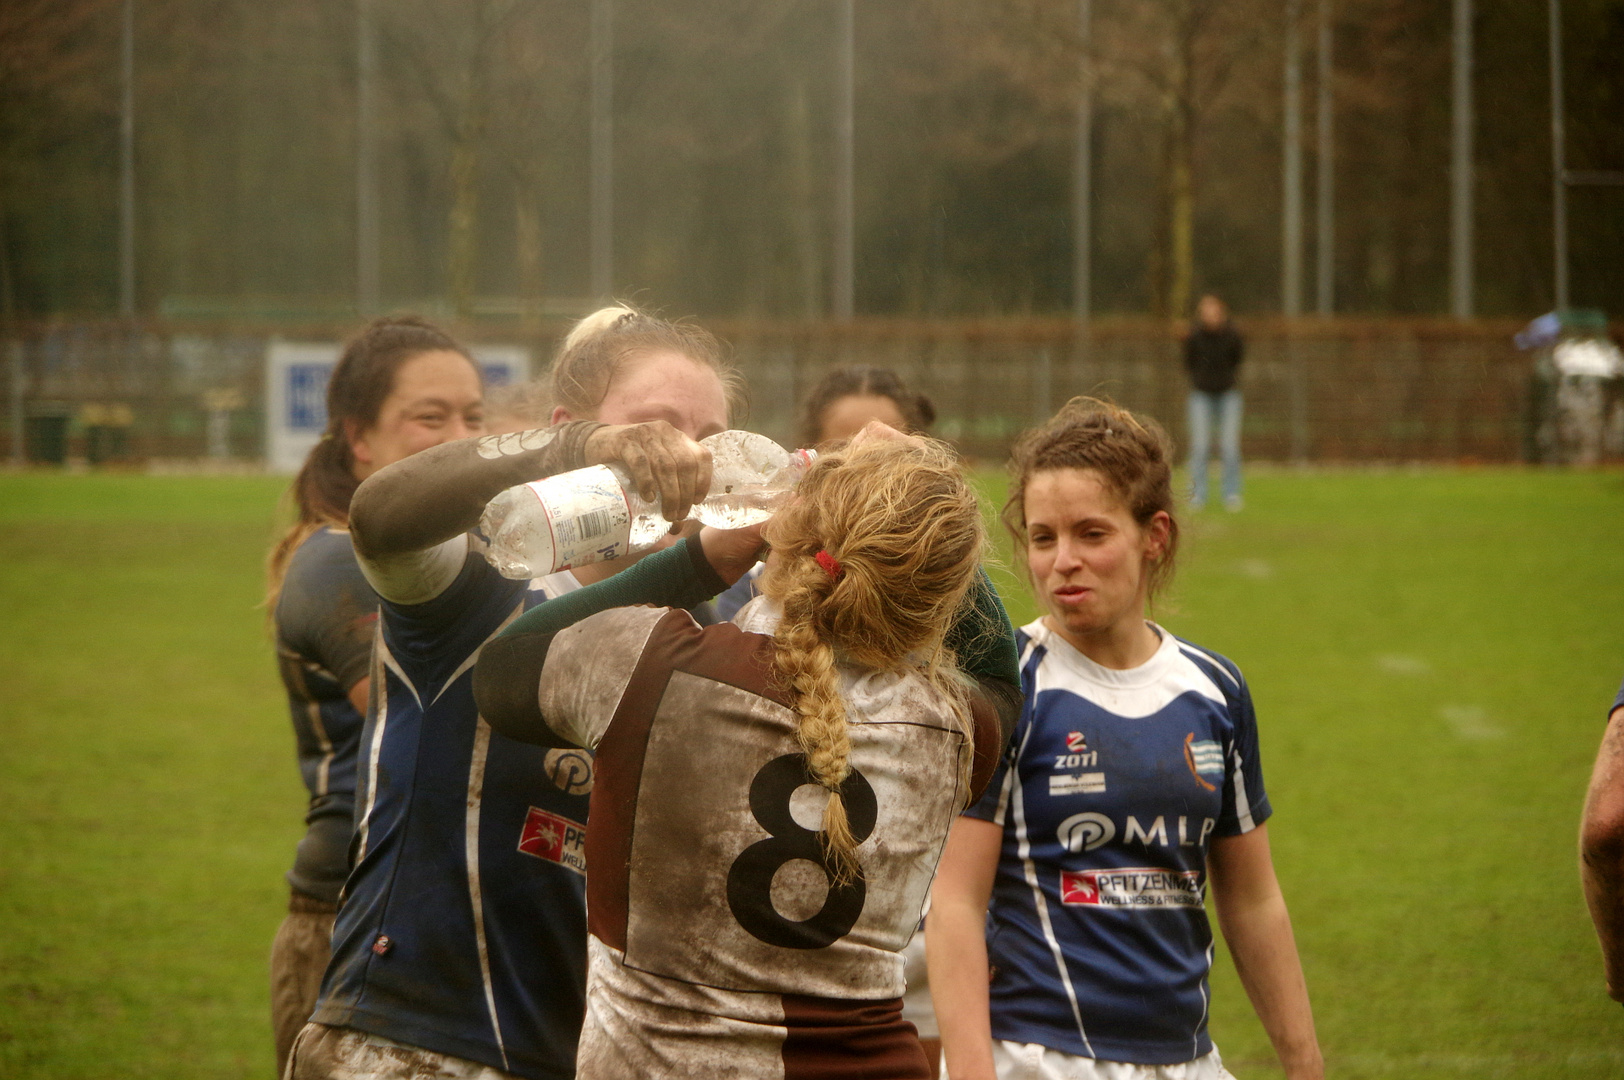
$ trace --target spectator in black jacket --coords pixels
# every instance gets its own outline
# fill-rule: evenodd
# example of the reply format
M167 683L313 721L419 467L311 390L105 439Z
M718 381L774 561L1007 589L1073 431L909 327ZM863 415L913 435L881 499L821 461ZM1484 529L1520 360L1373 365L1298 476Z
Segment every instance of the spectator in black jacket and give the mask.
M1226 304L1210 292L1199 299L1196 320L1185 341L1184 363L1193 385L1188 400L1188 436L1190 444L1191 504L1198 509L1206 503L1208 462L1212 433L1216 422L1222 471L1221 490L1225 507L1234 512L1242 507L1240 441L1242 395L1236 384L1236 374L1244 355L1244 342L1230 320Z

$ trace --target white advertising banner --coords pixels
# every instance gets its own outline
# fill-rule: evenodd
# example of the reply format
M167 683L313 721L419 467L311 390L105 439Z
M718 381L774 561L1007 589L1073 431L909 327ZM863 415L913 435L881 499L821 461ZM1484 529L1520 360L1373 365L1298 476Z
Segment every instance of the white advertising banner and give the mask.
M338 343L274 341L266 354L266 465L269 472L296 473L312 447L319 440L327 422L325 402L328 381L342 349ZM483 371L486 390L529 378L529 353L525 347L509 345L479 345L470 349Z

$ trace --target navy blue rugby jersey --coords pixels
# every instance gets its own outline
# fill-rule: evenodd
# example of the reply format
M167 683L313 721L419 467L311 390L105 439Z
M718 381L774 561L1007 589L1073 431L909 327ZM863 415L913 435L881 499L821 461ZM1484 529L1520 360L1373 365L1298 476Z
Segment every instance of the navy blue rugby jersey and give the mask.
M348 855L352 828L357 754L364 718L349 701L348 692L368 674L380 601L358 566L348 532L324 527L305 539L289 561L275 611L279 671L288 696L301 775L309 794L306 835L301 839L288 880L296 891L335 904L348 872Z
M1147 664L1124 672L1096 665L1039 620L1020 632L1025 705L1010 748L981 801L966 813L1004 827L988 922L988 952L993 971L990 1002L993 1037L1099 1059L1151 1065L1186 1062L1212 1051L1206 1025L1213 938L1204 907L1207 848L1212 837L1243 834L1270 815L1259 763L1255 717L1246 684L1234 664L1158 629L1163 643Z
M464 1058L538 1080L571 1077L584 1007L586 949L584 837L592 779L592 759L582 750L546 750L495 734L479 716L472 692L472 669L483 644L522 610L547 598L549 591L500 577L479 553L470 553L458 578L443 594L421 605L382 604L382 628L373 662L374 707L363 732L356 818L355 861L334 931L332 959L314 1021L355 1028L411 1045Z

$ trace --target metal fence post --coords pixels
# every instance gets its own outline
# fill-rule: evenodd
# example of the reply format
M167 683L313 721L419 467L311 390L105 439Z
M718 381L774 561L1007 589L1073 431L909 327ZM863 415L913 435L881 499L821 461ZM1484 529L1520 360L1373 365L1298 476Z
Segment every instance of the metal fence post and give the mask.
M1289 378L1290 450L1292 461L1296 464L1307 464L1310 453L1310 435L1309 428L1306 360L1302 344L1293 326L1288 331L1286 343Z
M1051 349L1046 345L1039 349L1032 369L1032 402L1034 413L1034 422L1041 423L1049 417L1052 409L1052 372Z
M22 467L26 462L26 415L25 400L27 376L23 341L14 338L8 344L10 355L10 407L11 441L10 459L13 467Z

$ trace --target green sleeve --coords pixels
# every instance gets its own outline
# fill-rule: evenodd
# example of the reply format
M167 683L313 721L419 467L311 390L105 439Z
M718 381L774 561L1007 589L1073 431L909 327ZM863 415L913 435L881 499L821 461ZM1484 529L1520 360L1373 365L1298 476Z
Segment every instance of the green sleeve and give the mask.
M614 576L535 606L503 630L500 637L537 633L551 635L602 610L639 605L688 609L709 599L728 588L705 557L697 535L647 557Z
M978 570L977 577L946 635L945 643L955 654L960 670L977 684L996 714L1000 731L998 744L999 752L1012 734L1019 715L1023 698L1020 682L1019 661L1012 624L985 570Z
M993 585L984 570L978 570L976 579L946 635L945 643L956 655L961 671L975 679L993 679L1019 686L1019 664L1013 627Z

